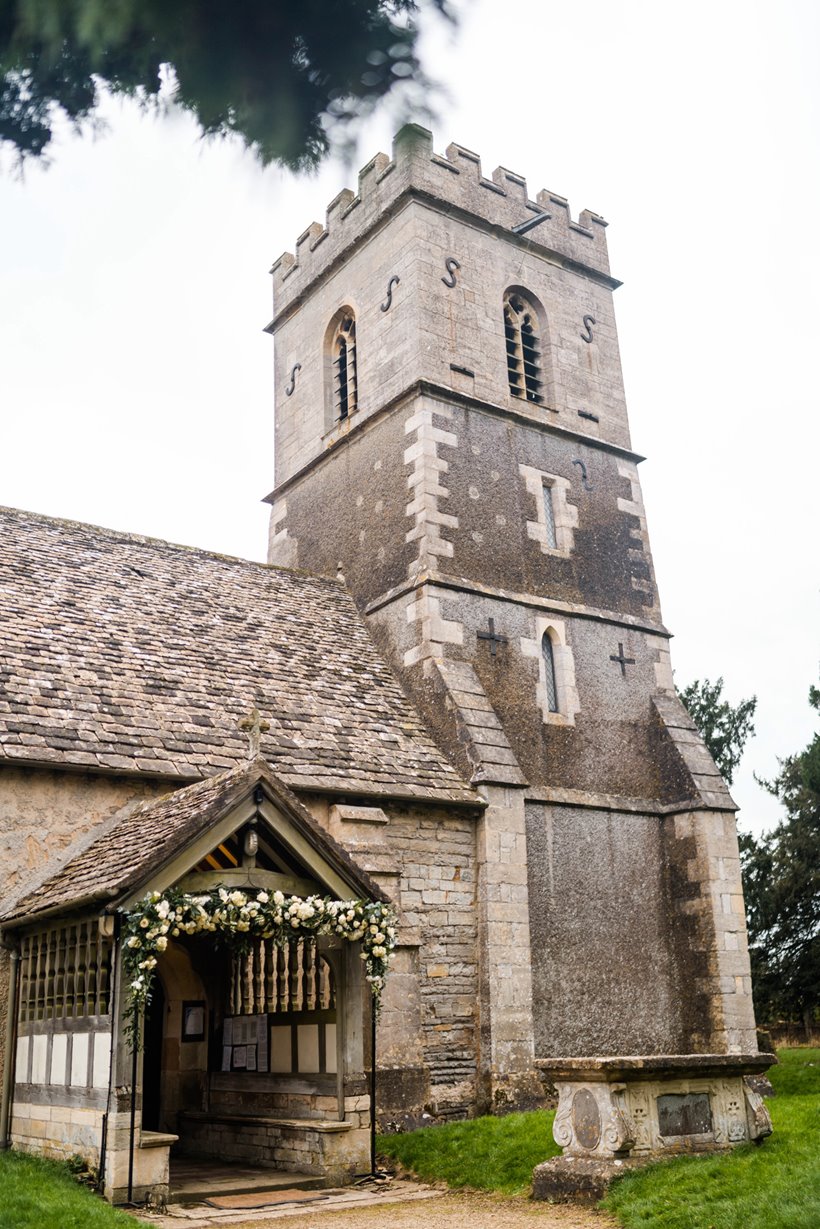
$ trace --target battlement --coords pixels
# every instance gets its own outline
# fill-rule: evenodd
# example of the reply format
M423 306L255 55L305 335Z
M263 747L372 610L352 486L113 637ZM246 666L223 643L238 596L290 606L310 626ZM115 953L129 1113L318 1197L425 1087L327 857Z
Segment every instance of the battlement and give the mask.
M369 231L407 195L440 202L452 212L455 208L509 234L513 241L548 250L606 276L610 275L603 217L585 209L576 221L571 218L567 199L544 188L531 200L524 177L503 167L496 168L489 179L483 176L479 154L452 143L442 156L434 152L432 132L412 123L402 128L394 138L392 159L380 152L359 171L357 193L345 188L327 207L325 225L314 222L297 238L295 253L285 252L272 266L277 315L299 296L350 246ZM515 228L545 213L546 217L521 236L515 234Z

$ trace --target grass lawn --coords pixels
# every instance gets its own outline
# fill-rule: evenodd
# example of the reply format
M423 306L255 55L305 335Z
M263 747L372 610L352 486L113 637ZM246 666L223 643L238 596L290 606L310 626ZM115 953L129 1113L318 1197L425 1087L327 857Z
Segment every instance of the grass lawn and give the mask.
M777 1095L768 1102L776 1133L761 1145L746 1145L722 1155L680 1158L648 1167L616 1183L603 1205L629 1229L818 1229L820 1225L820 1049L781 1050L779 1066L769 1073ZM525 1193L535 1164L559 1152L551 1137L552 1114L534 1113L479 1119L380 1138L380 1151L427 1181L444 1181L452 1186Z
M396 1160L424 1180L446 1182L451 1186L500 1191L507 1194L526 1193L529 1189L533 1167L544 1160L561 1153L552 1136L553 1112L516 1113L501 1117L485 1117L428 1128L405 1134L379 1136L379 1150L382 1155Z
M98 1196L80 1185L63 1164L16 1152L1 1152L0 1157L0 1229L138 1229L139 1222L122 1212L115 1210Z

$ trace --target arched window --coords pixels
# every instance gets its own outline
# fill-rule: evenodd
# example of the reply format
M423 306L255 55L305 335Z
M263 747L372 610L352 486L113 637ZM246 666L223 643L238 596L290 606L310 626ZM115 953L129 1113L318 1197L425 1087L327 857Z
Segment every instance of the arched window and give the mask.
M544 632L542 639L542 654L544 659L547 705L549 712L555 713L559 711L553 644L549 632Z
M509 388L512 395L538 404L543 401L542 387L543 381L538 317L534 308L520 292L510 290L504 298L504 320Z
M344 420L357 409L356 321L351 313L345 313L340 316L333 335L331 346L331 358L333 377L333 397L334 417L339 420Z

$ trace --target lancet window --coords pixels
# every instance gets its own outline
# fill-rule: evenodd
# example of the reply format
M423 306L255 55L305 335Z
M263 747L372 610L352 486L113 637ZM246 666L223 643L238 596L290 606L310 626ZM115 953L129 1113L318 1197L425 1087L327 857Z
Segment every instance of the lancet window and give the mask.
M555 515L555 510L553 502L553 491L551 486L544 482L543 489L543 495L545 519L545 527L546 545L552 549L557 549L558 545Z
M520 293L516 291L507 293L504 302L504 320L509 388L512 395L531 402L543 403L543 378L540 334L538 318L534 306Z
M356 332L355 319L352 314L344 314L339 319L334 332L331 347L334 417L339 420L344 420L357 409L357 377Z
M559 710L553 644L548 632L545 632L542 638L542 652L545 668L545 678L548 711L556 714Z

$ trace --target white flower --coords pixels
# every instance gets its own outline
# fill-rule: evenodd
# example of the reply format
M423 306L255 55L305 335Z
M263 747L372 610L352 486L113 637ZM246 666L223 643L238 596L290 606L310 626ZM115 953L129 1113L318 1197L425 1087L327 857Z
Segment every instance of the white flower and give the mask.
M161 952L167 949L168 940L165 935L162 935L157 938L156 943L156 949Z
M145 917L141 917L139 924L142 929L147 929L149 925L149 920Z
M165 919L171 911L170 903L166 900L161 900L157 907L157 913L160 918Z
M230 895L229 899L232 904L236 906L241 906L245 904L247 898L241 891L235 890Z
M285 897L281 891L278 890L274 892L273 899L275 905L280 906L284 905Z
M270 898L267 892L262 891L257 894L257 902L261 904L265 904L269 902Z
M218 893L220 900L225 904L228 900L228 893L224 888L220 888Z
M130 948L137 948L141 946L141 941L139 937L135 936L130 936L127 942L127 946Z

